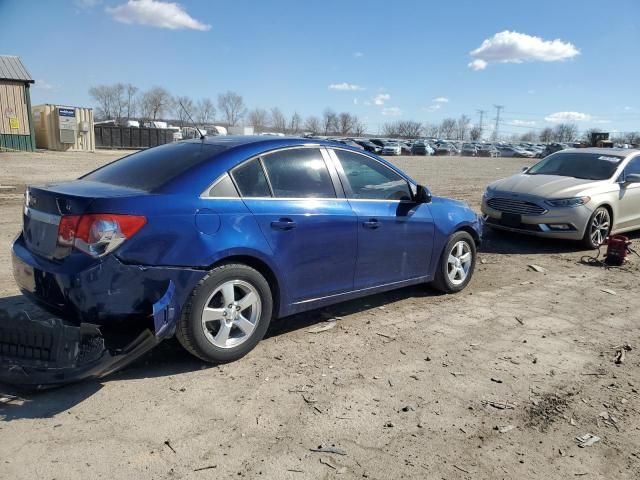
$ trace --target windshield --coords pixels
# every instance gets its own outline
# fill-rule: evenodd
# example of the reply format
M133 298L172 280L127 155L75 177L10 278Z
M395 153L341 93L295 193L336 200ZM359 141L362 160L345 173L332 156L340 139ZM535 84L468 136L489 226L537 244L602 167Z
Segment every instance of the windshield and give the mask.
M558 152L547 157L529 169L526 173L532 175L553 175L593 180L604 180L612 177L623 158L615 155L606 155L598 153L587 153L575 152L571 153L563 152Z

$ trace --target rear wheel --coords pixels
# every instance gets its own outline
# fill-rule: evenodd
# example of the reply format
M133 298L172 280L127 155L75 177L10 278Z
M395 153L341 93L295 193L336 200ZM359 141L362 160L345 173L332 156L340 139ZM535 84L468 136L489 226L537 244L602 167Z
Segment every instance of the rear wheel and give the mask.
M215 268L197 285L185 307L176 335L182 346L192 354L205 361L215 363L222 363L236 360L247 354L262 339L268 328L272 313L272 296L268 283L260 273L251 267L241 264L227 264Z
M436 289L445 293L455 293L464 289L471 279L474 271L476 259L476 247L475 242L469 233L462 231L458 231L451 236L442 252L432 285Z
M585 247L593 249L597 248L605 241L611 230L611 216L609 210L605 207L599 207L592 214L587 225L582 242Z

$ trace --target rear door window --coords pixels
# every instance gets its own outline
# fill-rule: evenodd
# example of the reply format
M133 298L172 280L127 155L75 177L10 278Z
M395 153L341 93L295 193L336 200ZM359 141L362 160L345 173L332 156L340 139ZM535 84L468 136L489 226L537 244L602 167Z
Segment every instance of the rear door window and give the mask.
M330 175L320 150L315 148L298 148L284 150L265 155L262 159L274 196L281 198L336 198L336 193Z
M383 164L367 156L344 150L334 150L342 166L352 191L351 198L360 199L383 200L412 200L412 195L408 183L405 179Z
M241 165L233 170L232 175L238 189L242 197L271 197L271 192L263 169L259 159L255 159Z

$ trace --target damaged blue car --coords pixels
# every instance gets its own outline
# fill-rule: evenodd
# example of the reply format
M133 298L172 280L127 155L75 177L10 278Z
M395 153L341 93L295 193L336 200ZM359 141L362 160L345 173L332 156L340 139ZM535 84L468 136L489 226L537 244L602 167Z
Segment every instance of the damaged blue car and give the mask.
M166 145L129 155L73 181L26 188L23 229L12 247L13 274L21 292L56 316L47 322L17 316L0 321L0 381L45 387L108 374L140 356L159 342L175 335L186 350L204 361L215 363L234 361L247 353L263 338L271 320L361 296L425 282L446 293L461 291L472 277L481 230L481 219L462 202L436 197L397 168L377 156L329 141L297 137L209 137Z

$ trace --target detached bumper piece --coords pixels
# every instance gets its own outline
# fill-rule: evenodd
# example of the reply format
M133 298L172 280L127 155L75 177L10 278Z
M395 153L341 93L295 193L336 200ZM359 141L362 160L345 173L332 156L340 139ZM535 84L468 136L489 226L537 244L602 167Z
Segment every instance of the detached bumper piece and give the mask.
M175 308L171 303L175 286L171 282L166 293L154 306L153 316L156 327L161 327L161 331L156 330L159 335L145 329L124 347L110 348L98 326L86 323L72 324L59 318L52 318L45 320L32 320L24 313L12 317L5 311L0 310L0 382L30 389L45 389L92 378L101 378L126 366L153 348L171 333L175 324Z

